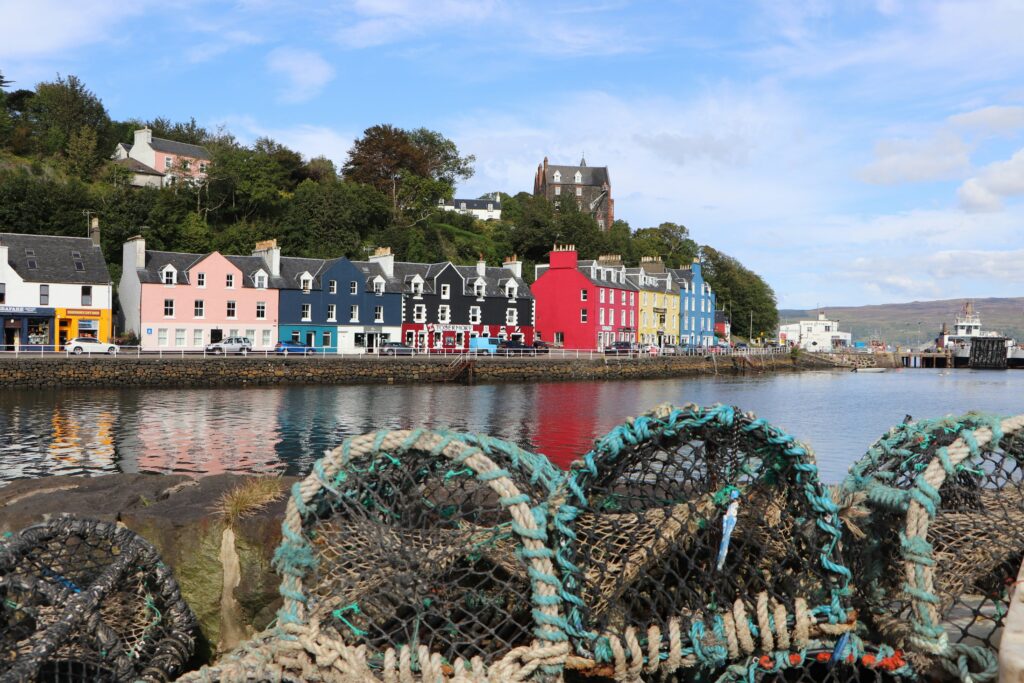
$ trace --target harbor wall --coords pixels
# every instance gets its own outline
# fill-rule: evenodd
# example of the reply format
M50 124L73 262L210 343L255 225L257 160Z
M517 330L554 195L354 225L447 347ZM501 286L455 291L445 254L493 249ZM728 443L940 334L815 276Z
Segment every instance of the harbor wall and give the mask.
M450 358L279 358L251 357L205 358L85 358L77 357L37 358L0 358L0 387L11 388L256 386L306 384L410 384L427 382L470 381L482 383L669 378L706 374L751 373L800 370L802 364L786 354L765 357L691 356L629 359L613 357L588 359L536 358L480 359L458 374Z

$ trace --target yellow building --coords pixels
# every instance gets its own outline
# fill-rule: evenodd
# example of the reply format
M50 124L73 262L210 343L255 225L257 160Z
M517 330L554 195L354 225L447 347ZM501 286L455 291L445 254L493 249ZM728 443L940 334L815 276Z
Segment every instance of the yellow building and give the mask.
M640 267L627 269L627 279L639 290L637 336L637 342L644 345L648 344L661 347L675 345L679 343L679 312L680 300L678 288L671 275L666 269L660 257L642 257Z
M62 348L67 341L79 337L93 337L102 342L110 341L112 329L112 313L110 308L55 308L54 313L56 328L58 348Z

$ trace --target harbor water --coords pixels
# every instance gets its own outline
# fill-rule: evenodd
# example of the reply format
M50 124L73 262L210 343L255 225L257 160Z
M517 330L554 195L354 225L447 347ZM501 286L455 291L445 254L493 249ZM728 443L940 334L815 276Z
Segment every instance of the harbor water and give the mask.
M826 481L837 482L872 442L908 414L920 418L979 411L1009 414L1024 412L1024 371L904 370L873 374L826 372L632 381L485 385L335 386L193 389L6 390L0 396L0 485L15 479L64 474L95 475L116 472L184 473L198 476L225 472L302 475L308 472L314 460L348 436L384 428L434 427L487 433L545 454L562 467L589 448L595 439L620 422L664 402L709 404L726 403L757 414L812 446Z

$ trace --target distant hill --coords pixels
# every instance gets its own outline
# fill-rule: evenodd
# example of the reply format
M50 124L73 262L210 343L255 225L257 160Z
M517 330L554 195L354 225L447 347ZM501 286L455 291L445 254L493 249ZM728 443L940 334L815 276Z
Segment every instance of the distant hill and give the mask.
M830 319L838 319L841 331L852 331L854 340L866 340L877 336L891 343L914 344L920 335L921 342L936 338L944 321L952 327L954 318L968 299L952 299L935 301L917 301L906 303L851 307L821 307ZM998 331L1019 341L1024 340L1024 297L970 299L981 319L983 329ZM787 310L779 309L781 323L791 322L815 317L816 310Z

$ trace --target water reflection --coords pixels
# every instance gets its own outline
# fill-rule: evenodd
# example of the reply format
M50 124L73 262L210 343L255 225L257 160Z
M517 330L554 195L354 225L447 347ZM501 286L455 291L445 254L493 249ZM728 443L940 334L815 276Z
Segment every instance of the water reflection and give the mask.
M491 385L465 387L449 385L219 389L162 389L11 391L0 393L0 481L58 474L97 474L116 471L206 474L237 472L305 474L314 460L347 436L385 428L431 427L488 433L542 453L563 466L588 449L596 438L624 419L664 402L728 403L751 410L814 446L825 478L836 482L865 447L908 413L924 418L974 409L1006 414L1024 411L1024 372L991 373L910 371L871 375L833 374L768 375L749 378L699 378L683 380Z

